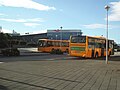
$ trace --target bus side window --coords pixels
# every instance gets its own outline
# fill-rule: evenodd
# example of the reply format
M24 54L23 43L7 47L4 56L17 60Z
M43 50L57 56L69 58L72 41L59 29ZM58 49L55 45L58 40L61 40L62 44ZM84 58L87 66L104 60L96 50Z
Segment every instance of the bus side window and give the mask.
M69 43L67 41L66 43L66 47L69 47Z
M71 42L73 43L77 43L78 42L78 38L74 37L72 37Z
M101 48L104 48L104 44L101 44Z
M95 43L95 48L99 48L99 43Z
M38 46L43 47L43 43L44 45L43 41L38 41Z
M102 48L102 43L99 43L99 48Z
M88 48L91 48L91 45L88 45Z
M56 46L59 46L59 42L56 42Z
M62 42L62 46L67 47L68 47L68 42Z
M109 48L111 48L112 50L113 46L113 42L111 41L109 41Z
M50 46L52 46L52 42L48 41L47 44L48 48Z
M89 42L88 44L88 48L92 48L92 42Z

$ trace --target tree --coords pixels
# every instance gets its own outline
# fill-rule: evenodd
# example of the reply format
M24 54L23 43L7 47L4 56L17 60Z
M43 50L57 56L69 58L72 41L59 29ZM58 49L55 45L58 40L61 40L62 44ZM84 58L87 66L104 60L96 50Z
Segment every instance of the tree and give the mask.
M11 41L12 37L8 34L0 33L0 48L4 48L9 47L9 41Z

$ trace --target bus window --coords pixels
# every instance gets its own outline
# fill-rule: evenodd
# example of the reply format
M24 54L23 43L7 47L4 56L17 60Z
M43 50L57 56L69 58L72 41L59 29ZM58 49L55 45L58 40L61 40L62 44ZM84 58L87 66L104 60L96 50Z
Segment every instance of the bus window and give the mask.
M113 41L109 41L109 45L108 43L109 47L109 48L113 49L114 42Z
M86 41L86 37L84 36L73 36L71 39L71 43L85 43Z
M55 46L60 47L60 42L56 41L58 42L55 42Z
M47 41L47 46L50 47L48 46L53 46L53 45L52 41Z
M85 43L86 42L86 38L84 37L78 37L78 43Z
M68 47L69 45L69 43L67 42L62 42L62 46L64 47Z
M77 40L78 37L72 37L71 39L71 43L77 43L78 41L77 42L78 38Z
M40 40L39 42L38 40L38 46L42 47L45 46L45 41Z
M96 45L95 44L95 40L93 38L89 38L88 41L88 47L94 49Z

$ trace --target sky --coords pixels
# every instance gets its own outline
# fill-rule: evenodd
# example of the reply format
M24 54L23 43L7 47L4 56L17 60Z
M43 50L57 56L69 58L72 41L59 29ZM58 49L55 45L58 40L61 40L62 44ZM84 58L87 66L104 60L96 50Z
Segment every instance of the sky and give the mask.
M102 35L106 37L106 19L107 11L105 8L106 4L110 6L110 9L108 11L108 31L109 39L112 39L116 41L114 42L120 43L120 0L0 0L0 27L2 27L2 32L8 33L12 33L13 30L22 35L26 33L32 34L43 33L47 32L47 30L52 29L60 29L61 25L63 28L61 29L78 29L82 30L83 34L83 35L96 36L100 36Z

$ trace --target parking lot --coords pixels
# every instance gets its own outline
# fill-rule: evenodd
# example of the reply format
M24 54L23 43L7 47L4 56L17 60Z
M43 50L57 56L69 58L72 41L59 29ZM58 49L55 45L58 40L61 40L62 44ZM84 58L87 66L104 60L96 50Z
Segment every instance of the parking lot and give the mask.
M70 57L67 55L56 55L44 54L40 54L36 53L38 54L25 55L16 57L0 57L0 90L89 90L87 89L96 90L120 90L120 58L119 53L116 54L110 58L109 59L109 64L106 64L105 62L105 58L91 59L86 59Z

